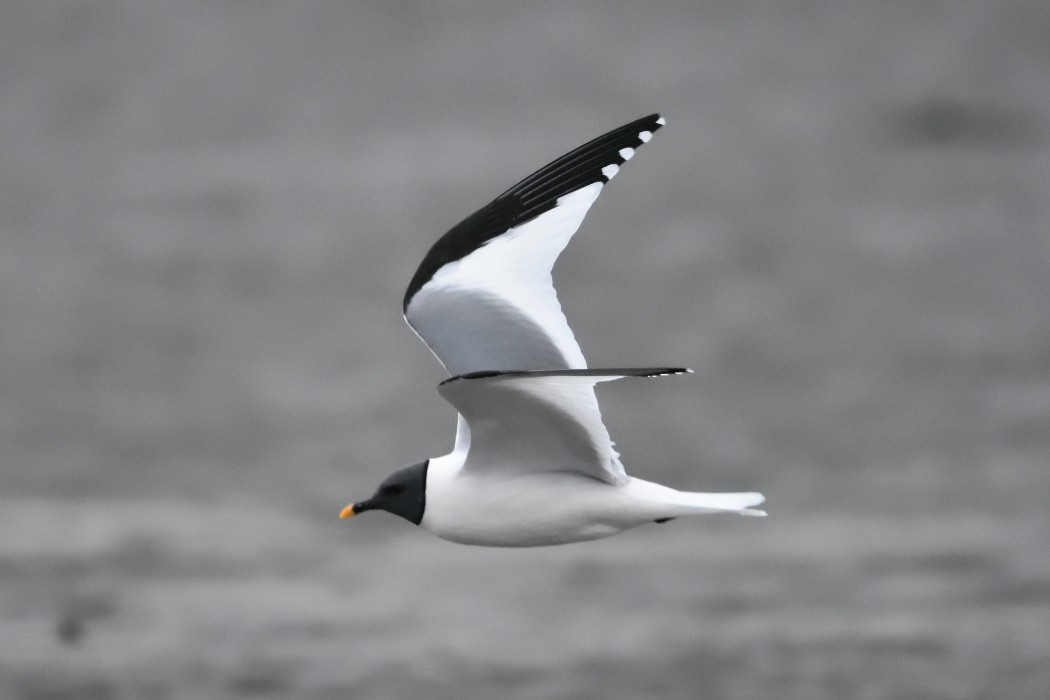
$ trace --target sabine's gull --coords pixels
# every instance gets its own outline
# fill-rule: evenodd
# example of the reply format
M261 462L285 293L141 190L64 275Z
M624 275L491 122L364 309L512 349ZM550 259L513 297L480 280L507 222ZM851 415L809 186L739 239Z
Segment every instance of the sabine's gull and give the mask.
M627 377L648 377L686 373L691 370L673 367L590 369L559 305L550 270L603 188L666 121L656 113L599 136L534 172L444 234L429 250L408 285L403 302L404 318L450 373L437 390L459 413L453 452L399 470L390 475L370 498L345 506L341 518L373 510L386 510L453 542L502 547L553 545L606 537L643 524L699 513L733 512L748 515L766 515L753 507L765 500L760 493L706 493L684 492L627 475L602 420L594 389L597 383Z

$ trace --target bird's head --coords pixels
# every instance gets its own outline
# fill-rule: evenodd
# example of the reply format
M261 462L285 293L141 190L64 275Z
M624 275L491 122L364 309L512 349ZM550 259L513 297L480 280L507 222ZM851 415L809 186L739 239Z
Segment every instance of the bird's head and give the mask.
M369 510L383 510L399 516L417 525L421 523L426 503L425 492L428 460L420 463L397 470L384 480L373 495L368 499L347 505L340 514L341 518L351 517Z

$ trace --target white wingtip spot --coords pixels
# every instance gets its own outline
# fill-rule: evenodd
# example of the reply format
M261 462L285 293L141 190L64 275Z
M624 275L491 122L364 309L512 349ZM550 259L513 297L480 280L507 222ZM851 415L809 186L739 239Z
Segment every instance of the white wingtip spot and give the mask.
M657 125L658 124L662 126L666 124L666 119L662 116L656 120Z
M615 176L619 169L619 166L616 164L610 164L603 167L601 172L607 179L611 179Z
M619 155L626 161L630 159L634 155L635 151L634 149L629 147L625 147L619 151Z
M642 143L647 143L652 137L652 132L648 131L641 131L638 136Z

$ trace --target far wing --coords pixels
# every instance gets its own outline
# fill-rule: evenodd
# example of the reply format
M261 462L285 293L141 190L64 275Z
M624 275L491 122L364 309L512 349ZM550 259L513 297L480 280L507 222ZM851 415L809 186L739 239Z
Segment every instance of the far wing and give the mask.
M469 428L469 449L463 470L551 471L556 470L575 470L613 484L623 483L627 477L602 420L594 390L596 383L628 376L656 376L689 372L681 368L632 368L628 369L578 369L518 372L479 372L451 378L439 384L439 393L457 409Z
M585 368L587 364L562 311L550 275L552 267L606 183L618 172L620 166L666 122L656 113L626 125L588 142L530 175L443 235L427 253L406 290L403 307L406 319L452 375L478 371Z

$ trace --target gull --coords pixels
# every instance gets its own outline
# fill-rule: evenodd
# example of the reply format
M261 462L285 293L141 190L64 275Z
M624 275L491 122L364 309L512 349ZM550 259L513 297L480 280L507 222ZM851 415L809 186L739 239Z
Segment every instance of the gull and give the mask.
M597 137L536 171L449 230L430 248L409 283L402 302L405 319L451 375L437 386L439 394L459 412L453 451L393 472L369 498L347 505L339 515L344 518L373 510L385 510L454 543L506 547L555 545L607 537L646 523L661 523L685 515L726 512L762 516L765 512L752 508L765 500L761 493L706 493L682 491L627 475L602 419L594 389L598 383L624 378L685 374L689 369L673 367L590 369L559 304L551 276L552 266L605 186L666 121L655 113Z

